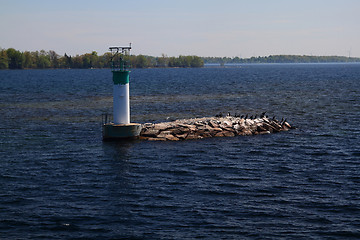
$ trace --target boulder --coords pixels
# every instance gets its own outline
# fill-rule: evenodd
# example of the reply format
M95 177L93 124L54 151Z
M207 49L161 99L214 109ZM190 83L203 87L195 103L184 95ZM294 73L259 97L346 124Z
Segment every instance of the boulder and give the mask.
M236 124L232 127L237 131L241 131L243 128L240 124Z
M189 128L189 130L193 132L197 130L197 127L193 125L190 125Z
M195 122L194 125L199 127L200 126L204 126L205 124L205 123L201 121L199 122Z
M137 138L140 140L148 140L149 138L150 137L141 136L141 135Z
M209 132L206 132L201 135L203 138L209 138L214 136Z
M168 130L166 129L172 128L172 127L171 123L170 123L164 122L166 123L158 123L154 125L153 129L155 129L161 131Z
M200 129L195 132L194 133L198 135L202 135L206 132L208 132L204 129Z
M198 135L191 133L187 135L185 139L188 140L201 139L202 137Z
M232 122L232 121L225 120L223 123L223 124L231 127L233 125Z
M158 133L159 135L159 130L152 128L148 128L150 129L144 128L146 129L142 129L141 134L141 136L148 137L157 137Z
M177 135L187 133L191 130L189 128L181 127L176 127L175 125L175 128L169 129L167 129L173 133L171 134Z
M281 126L275 122L273 121L271 122L269 123L271 124L269 124L273 130L273 132L277 132L281 131Z
M269 131L262 125L258 125L257 127L257 131L260 132L265 131Z
M224 131L223 134L225 137L234 137L235 136L234 132L230 131Z
M288 126L283 125L281 130L283 131L287 131L291 129L287 127Z
M188 133L183 133L185 134L176 134L175 136L178 138L183 140L184 139L187 137Z
M252 135L252 133L249 129L245 129L240 133L239 134L239 135L243 135L247 136Z
M223 129L231 127L230 128L232 127L232 123L228 122L229 121L225 121L221 123L220 122L219 127Z
M165 136L166 140L175 141L179 141L180 139L170 134Z
M292 129L292 127L288 122L284 122L284 124L283 125L290 129Z
M189 128L191 126L193 126L188 124L182 123L177 123L177 125L176 123L177 127Z
M209 120L209 126L213 128L219 128L219 124L218 126L217 122L211 120L210 122Z
M261 135L266 134L270 134L270 131L261 131L257 133Z
M269 124L264 122L262 126L262 127L268 131L270 131L272 133L274 131L274 127L273 126Z
M164 131L160 132L157 136L159 138L167 138L165 137L171 134L171 131Z
M215 135L215 137L224 137L224 133L222 132L217 132Z
M254 124L254 121L250 119L246 119L244 122L244 123L246 126L250 126Z
M166 141L166 138L149 138L146 140L151 141Z
M233 132L237 131L235 129L230 127L227 127L222 130L224 131Z

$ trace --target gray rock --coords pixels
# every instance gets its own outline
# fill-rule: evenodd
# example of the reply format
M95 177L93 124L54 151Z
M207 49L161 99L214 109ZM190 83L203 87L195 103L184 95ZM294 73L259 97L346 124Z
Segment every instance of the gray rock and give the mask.
M154 124L150 123L146 123L142 125L142 130L140 134L140 139L155 141L173 141L193 139L199 139L211 137L222 137L227 136L227 137L239 135L267 134L275 132L291 130L291 125L285 121L281 124L275 120L266 118L246 119L242 119L238 117L234 117L228 116L229 117L213 118L214 117L206 118L182 119L171 122L166 122Z
M141 133L142 136L149 137L157 137L158 133L159 135L159 130L152 128L145 128L147 129L143 129L143 131Z

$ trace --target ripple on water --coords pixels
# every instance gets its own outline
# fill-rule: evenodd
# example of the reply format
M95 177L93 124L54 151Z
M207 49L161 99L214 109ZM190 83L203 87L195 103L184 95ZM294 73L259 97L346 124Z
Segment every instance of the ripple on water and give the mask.
M199 116L213 116L219 113L259 114L265 110L270 117L285 118L299 128L286 132L257 136L207 139L172 143L164 142L136 142L102 143L101 138L101 113L112 111L111 71L107 70L84 70L0 71L0 145L0 238L19 239L25 238L62 239L240 239L313 239L359 238L360 192L359 163L359 101L360 64L301 65L244 65L240 68L162 69L136 69L132 71L131 100L132 122L162 121L168 118L185 118Z

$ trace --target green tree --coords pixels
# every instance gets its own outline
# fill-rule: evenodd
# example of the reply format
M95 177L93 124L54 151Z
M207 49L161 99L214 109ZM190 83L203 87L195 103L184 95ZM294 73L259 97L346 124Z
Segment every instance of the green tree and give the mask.
M99 65L99 59L98 55L96 51L93 51L90 56L90 61L91 67L95 67L97 68L101 67Z
M26 51L23 53L24 57L24 68L34 68L35 66L34 61L35 61L32 54L30 53L32 52Z
M154 64L158 67L167 67L168 65L168 57L164 54L163 53L161 57L157 57L156 60L156 64Z
M76 55L76 56L72 58L72 64L71 68L83 68L83 63L82 56L78 55Z
M82 55L82 68L90 68L92 67L91 60L91 55L89 54L84 54L86 55Z
M148 67L149 63L147 58L143 55L139 55L136 57L136 61L135 64L136 68L144 68Z
M24 59L23 54L19 51L18 51L13 48L9 48L8 50L7 48L6 55L7 53L9 63L8 64L9 69L22 69L23 67Z
M179 58L171 57L169 59L168 67L178 67L181 65L181 61L180 63Z
M66 52L63 57L60 60L62 67L67 68L71 68L72 66L72 57L67 55Z
M204 66L204 62L201 57L195 56L193 56L191 60L190 66L192 67L196 67L197 68L202 67Z
M44 51L46 50L41 50L40 52L36 52L37 58L36 60L37 68L42 69L46 68L50 68L51 67L51 63L49 55Z
M1 49L0 54L0 69L8 69L8 62L7 51L6 51L3 49Z
M111 53L108 52L106 53L99 58L101 65L104 67L110 68L111 66L111 55L112 57Z
M182 67L186 68L191 66L191 56L181 56L181 54L178 58L179 60L179 64L181 64L177 67Z
M55 51L51 50L48 53L49 58L50 62L52 68L58 68L60 64L59 60L59 56Z

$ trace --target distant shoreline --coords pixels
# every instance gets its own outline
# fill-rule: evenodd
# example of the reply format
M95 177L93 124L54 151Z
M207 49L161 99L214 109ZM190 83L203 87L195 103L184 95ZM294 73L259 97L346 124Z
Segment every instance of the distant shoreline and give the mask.
M163 54L161 57L148 56L139 54L141 55L124 55L123 58L132 68L199 68L213 64L214 65L225 66L245 64L280 64L303 63L360 63L360 58L340 56L319 56L297 55L273 55L262 57L241 58L237 57L230 58L228 57L203 57L192 55L185 56L180 54L178 57L169 57ZM0 48L0 69L94 69L111 68L111 53L106 53L102 55L98 55L95 51L81 55L71 56L65 53L62 57L54 51L46 51L44 50L32 52L27 51L23 52L13 49L15 48L3 49Z
M280 63L356 63L360 62L360 58L349 57L341 56L319 56L297 55L269 55L271 56L260 57L242 58L236 57L232 58L222 57L209 57L201 58L204 60L204 64L218 64L222 65L229 64L235 64L256 63L262 64L267 63L275 63L279 64Z
M256 63L227 63L223 64L217 63L206 63L205 62L204 67L237 67L251 65L310 65L315 64L313 65L320 64L318 65L325 64L360 64L360 62L297 62L279 63L276 62L272 63L263 63L260 62Z
M204 66L195 68L238 68L246 66L256 65L260 66L261 65L269 65L267 66L274 65L316 65L347 64L359 64L360 66L360 62L320 62L298 63L294 62L292 63L242 63L226 64L222 65L219 63L205 63ZM15 70L93 70L106 69L110 70L112 69L108 67L104 68L106 67L102 68L33 68L11 69L0 69L0 71L3 70L8 70L12 71ZM196 67L141 67L143 68L130 67L130 69L181 69L179 68L186 69L193 69Z

